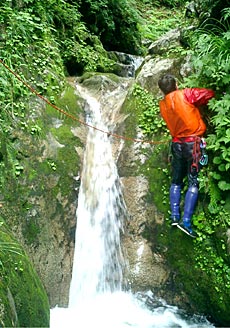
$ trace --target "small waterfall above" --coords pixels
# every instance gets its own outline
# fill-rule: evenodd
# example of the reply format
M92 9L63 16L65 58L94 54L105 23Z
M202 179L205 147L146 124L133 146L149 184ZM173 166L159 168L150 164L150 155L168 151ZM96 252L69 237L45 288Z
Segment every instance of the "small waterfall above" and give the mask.
M109 135L100 131L111 131L112 125L107 121L111 114L107 118L101 112L100 104L97 99L87 93L84 89L77 87L79 92L86 102L87 123L98 128L98 130L89 127L81 175L81 182L78 200L78 206L76 215L77 221L74 258L68 308L57 308L51 309L50 328L57 328L98 328L121 328L134 327L138 328L179 327L213 327L205 318L184 316L176 307L168 306L164 301L158 300L154 304L154 297L152 293L148 293L135 295L126 289L123 271L128 269L121 243L121 236L124 231L124 224L127 216L125 203L123 199L121 186L112 150L111 141ZM112 95L120 100L118 88Z

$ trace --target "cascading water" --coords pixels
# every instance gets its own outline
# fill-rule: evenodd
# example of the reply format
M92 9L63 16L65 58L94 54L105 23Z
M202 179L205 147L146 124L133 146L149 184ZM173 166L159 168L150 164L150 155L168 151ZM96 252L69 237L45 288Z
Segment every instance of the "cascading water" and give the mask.
M123 291L123 271L125 267L125 262L121 247L120 238L123 228L123 220L125 219L126 211L116 167L112 153L112 149L108 135L96 130L89 128L84 160L78 201L76 239L72 277L69 300L69 307L65 309L57 307L51 310L50 328L72 327L81 328L121 328L130 327L143 328L166 327L214 327L203 318L182 318L177 307L171 307L161 302L160 306L149 308L143 298L151 299L152 295L148 294L140 298L127 291ZM100 112L100 104L95 98L86 94L81 89L81 95L85 97L88 108L88 123L102 130L109 130Z
M122 220L125 213L125 208L121 192L115 163L113 159L111 146L107 134L105 134L90 128L88 135L84 159L80 190L78 200L77 219L76 242L72 279L70 290L69 306L74 306L79 303L90 300L100 294L108 292L119 291L122 289L122 274L124 262L120 245L120 234L123 225ZM108 131L102 120L99 103L94 97L87 96L88 107L94 110L88 116L88 124L92 124L103 131Z

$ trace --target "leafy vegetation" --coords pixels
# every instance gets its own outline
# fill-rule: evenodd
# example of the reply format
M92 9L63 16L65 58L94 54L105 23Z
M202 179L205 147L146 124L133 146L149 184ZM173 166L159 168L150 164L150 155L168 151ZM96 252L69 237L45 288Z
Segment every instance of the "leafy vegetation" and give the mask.
M152 6L152 4L147 4L147 8L146 6L144 11L141 2L139 6L140 15L142 19L139 24L139 28L141 32L143 40L146 40L147 43L149 40L154 41L161 37L165 33L179 26L185 26L191 22L185 20L183 9L178 10L178 8L174 7L170 9L163 7Z
M79 1L79 10L82 15L82 19L86 24L88 30L94 35L98 35L105 49L110 51L113 50L125 52L133 54L139 54L141 49L140 47L141 35L137 27L137 23L139 20L138 12L136 8L136 0L102 0L98 1L90 0Z
M193 51L192 58L194 73L186 81L187 85L193 86L196 85L209 87L215 89L216 97L209 102L209 110L207 115L207 121L209 122L208 129L207 142L210 159L208 174L210 183L206 186L210 196L210 204L209 209L212 214L220 212L218 208L212 204L223 203L228 198L230 187L229 177L230 169L230 156L229 152L230 138L229 120L230 110L229 84L230 80L229 76L230 68L229 48L230 44L229 29L226 19L230 16L230 9L223 11L223 18L217 25L217 29L210 29L210 24L204 25L202 29L198 29L190 38ZM218 187L219 193L213 192L213 190ZM212 188L212 183L215 184L215 188ZM220 23L222 27L220 29Z
M153 135L157 135L157 137L162 137L167 132L166 125L161 117L159 113L159 108L158 99L153 97L149 92L137 84L133 88L133 95L136 100L136 105L139 109L140 114L139 115L139 121L138 125L142 130L144 134L148 137L148 136L152 137Z
M178 8L185 1L161 0L118 0L102 0L98 1L88 0L73 1L57 0L3 0L0 5L0 58L38 91L56 103L61 94L69 94L65 98L65 106L73 94L67 89L65 75L79 75L87 71L111 72L114 62L108 58L107 51L116 50L140 55L145 50L140 41L154 41L164 33L177 26L185 26L191 22L184 19L184 11ZM229 179L230 163L229 147L230 143L230 88L230 62L229 51L230 45L229 22L230 13L224 1L205 0L198 3L200 28L188 36L191 57L194 73L183 82L188 86L209 87L215 89L216 98L210 101L206 116L208 123L208 138L209 166L201 172L200 179L201 194L204 199L203 208L196 213L194 220L199 236L195 242L196 266L211 277L215 283L214 287L222 301L225 290L229 291L230 285L229 254L225 233L230 225L229 219L230 185ZM40 136L43 130L43 123L36 115L37 102L29 90L0 64L0 92L1 102L0 119L1 123L0 132L1 139L0 154L0 185L3 190L10 179L17 180L29 168L21 161L16 145L14 131L23 131L33 136L34 140ZM139 125L148 138L156 134L156 138L166 137L165 126L159 115L158 100L136 84L133 95L140 112ZM61 148L58 160L48 159L43 165L49 174L65 168L65 172L69 172L73 166L67 153L65 163L60 164L63 153L67 151ZM75 140L64 125L51 131L61 143L64 135L69 145L69 153L74 150ZM40 231L38 225L31 222L23 225L29 243L35 240ZM17 249L14 244L3 241L0 245L1 259L6 251L13 254ZM160 170L158 162L154 162L154 178L160 174L168 181L168 173L166 168ZM24 269L20 262L13 259L17 273L21 274ZM28 175L32 181L39 171L35 165ZM162 209L165 205L167 191L164 185L161 191L164 195ZM0 264L4 274L8 275L1 260ZM171 8L162 8L162 4ZM158 192L156 183L154 191Z

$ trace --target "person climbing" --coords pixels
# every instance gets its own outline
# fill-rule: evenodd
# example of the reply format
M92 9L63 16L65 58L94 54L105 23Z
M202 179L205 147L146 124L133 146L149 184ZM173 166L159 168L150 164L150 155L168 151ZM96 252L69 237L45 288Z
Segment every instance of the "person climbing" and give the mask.
M164 74L158 81L158 86L165 96L159 103L161 115L167 126L172 137L171 150L172 158L171 162L172 170L172 179L169 193L171 213L171 225L176 226L195 239L196 234L193 230L191 220L197 203L199 183L198 182L198 176L201 166L201 152L205 147L205 141L203 137L206 130L206 126L201 116L199 106L207 104L209 100L215 96L214 91L209 89L201 88L187 88L179 90L177 86L177 82L174 76L170 74ZM181 218L180 204L181 198L181 192L183 185L183 181L187 174L188 181L188 188L185 196L183 217ZM207 160L203 157L203 165L207 164Z

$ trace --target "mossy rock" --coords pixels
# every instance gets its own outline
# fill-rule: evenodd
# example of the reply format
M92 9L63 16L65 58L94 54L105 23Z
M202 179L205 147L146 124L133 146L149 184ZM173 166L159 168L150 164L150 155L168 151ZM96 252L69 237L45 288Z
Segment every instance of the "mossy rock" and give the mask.
M0 233L0 312L0 327L49 327L49 315L50 309L47 295L45 290L39 279L37 274L27 256L20 245L12 236L1 217L0 220L0 224L1 228Z
M184 302L184 306L187 311L191 311L191 313L199 313L206 316L209 320L218 326L229 326L230 320L229 308L230 304L230 299L228 290L221 281L218 280L215 265L213 262L213 273L209 273L199 267L198 262L198 256L203 255L200 259L206 267L211 264L211 255L208 250L205 253L205 245L202 249L198 248L197 241L182 233L179 229L171 227L168 222L163 225L157 228L157 234L155 234L155 240L152 240L153 247L157 246L159 250L167 249L166 256L168 265L171 267L171 274L173 281L171 287L173 293L178 293L182 295L186 294L186 302ZM205 257L207 261L205 264Z

